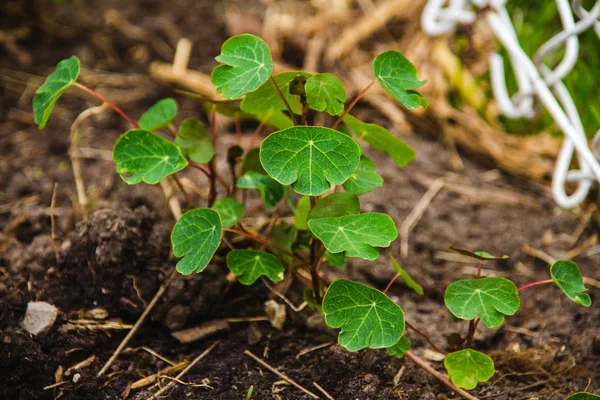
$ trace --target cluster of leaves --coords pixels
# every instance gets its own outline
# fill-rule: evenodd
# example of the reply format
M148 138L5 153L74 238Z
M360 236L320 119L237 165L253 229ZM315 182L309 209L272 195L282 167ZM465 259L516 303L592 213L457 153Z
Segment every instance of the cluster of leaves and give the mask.
M201 273L209 265L227 233L238 233L255 239L261 246L229 250L225 258L227 266L243 285L251 285L261 278L279 281L296 270L306 270L316 281L322 258L333 267L344 267L347 258L374 260L380 256L377 248L388 247L398 236L395 222L385 213L361 212L359 197L383 185L383 179L376 171L374 162L362 151L367 145L390 156L398 167L403 167L416 156L413 150L385 128L360 121L345 108L346 94L342 81L330 73L314 74L301 71L288 71L273 75L274 66L268 46L255 35L243 34L231 38L224 43L211 77L217 91L235 102L209 103L208 108L215 112L257 120L276 129L256 149L231 148L227 158L234 171L236 190L203 208L192 209L183 214L171 232L172 252L178 258L177 269L181 274ZM116 170L127 184L155 184L193 165L210 164L213 168L211 179L215 179L215 135L198 119L185 119L176 127L174 123L178 109L176 100L169 98L158 102L141 116L136 126L119 137L113 149ZM315 281L305 296L313 308L323 313L328 326L340 329L338 342L350 351L372 348L385 348L392 356L401 357L410 349L410 340L405 335L405 317L401 307L380 291L360 283L339 279L328 287L321 302L321 284ZM489 328L500 327L506 315L513 315L520 306L519 291L512 281L502 278L483 278L453 282L446 290L445 303L451 313L459 319L482 322ZM399 52L389 50L374 59L373 68L375 78L388 93L408 109L428 105L427 101L416 91L425 82L418 79L415 67ZM79 59L72 57L61 62L36 93L33 103L36 123L42 128L48 121L56 101L76 80L79 74ZM494 374L493 360L469 347L446 355L444 363L453 383L468 390L487 380ZM246 190L256 191L267 209L287 205L294 218L293 225L283 221L274 226L266 239L246 231L242 223L246 209L234 194ZM591 304L576 264L559 260L550 270L553 282L574 302L586 306ZM308 125L310 113L324 112L338 119L332 127ZM420 296L424 289L392 258L392 265L401 279ZM454 249L460 253L482 261L500 259L487 253ZM160 132L165 128L174 133L173 141L166 138ZM346 128L337 128L341 121Z

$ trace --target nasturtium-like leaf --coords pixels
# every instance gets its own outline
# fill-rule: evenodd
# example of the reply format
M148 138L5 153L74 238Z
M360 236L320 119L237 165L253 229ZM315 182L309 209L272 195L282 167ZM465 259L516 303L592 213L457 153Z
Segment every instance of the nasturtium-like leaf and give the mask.
M486 382L494 375L495 369L493 361L490 357L483 353L470 349L466 349L447 354L444 360L444 365L450 376L452 383L459 387L469 390L473 389L481 382Z
M335 75L328 73L324 73L315 75L309 78L305 85L306 98L310 108L320 111L325 111L332 116L342 114L344 110L344 103L346 99L346 95L344 87L341 81Z
M215 202L212 207L213 210L218 212L221 218L222 226L225 228L229 228L236 224L243 218L244 212L244 207L236 199L229 197L223 197Z
M326 250L323 255L324 259L332 266L337 268L341 268L345 267L346 261L346 257L344 252L334 253L332 253L327 250Z
M365 213L362 214L328 218L309 219L308 225L313 234L323 242L327 250L333 253L345 252L346 257L356 257L371 260L378 259L379 253L374 247L388 247L392 241L396 239L398 235L396 227L392 219L388 215L379 213Z
M165 98L156 103L142 115L138 122L141 129L154 130L168 126L176 116L178 107L176 101L172 98Z
M262 165L259 158L260 150L259 148L251 148L247 153L242 163L241 171L243 175L244 174L249 171L253 171L264 175L268 175L267 174Z
M271 80L269 80L255 91L246 95L240 104L240 108L244 111L251 114L263 114L270 111L272 112L277 111L287 110L286 106ZM301 71L287 71L278 74L273 77L279 89L295 114L300 114L301 112L296 96L290 93L290 83L298 76L309 78L312 74Z
M227 266L233 274L237 276L240 283L247 285L252 285L261 276L265 276L272 281L279 281L283 279L284 275L284 268L279 260L273 255L262 251L248 250L242 250L234 249L227 254Z
M392 346L387 348L388 353L392 356L399 358L402 358L405 354L410 348L411 346L411 342L409 338L405 336L402 336L398 342L397 342Z
M600 400L600 396L595 394L584 392L579 392L571 395L566 398L565 400Z
M36 91L32 102L34 114L34 120L40 129L45 127L52 114L52 111L57 101L61 96L78 78L80 71L80 61L75 55L69 58L61 61L57 64L56 68L46 79L42 85Z
M301 197L298 202L295 215L295 227L299 230L308 230L308 226L307 224L308 220L308 216L310 212L311 208L310 199L309 197Z
M180 150L176 145L161 137L149 131L142 129L134 129L126 132L118 138L113 149L113 158L116 164L116 169L126 183L135 184L142 181L149 184L155 184L161 181L165 177L183 169L188 165Z
M254 189L258 191L267 209L274 208L283 197L284 193L284 189L280 183L268 176L252 171L248 171L242 176L238 180L236 184L238 188L249 189Z
M333 193L319 200L316 204L310 211L308 215L308 219L313 219L331 217L337 217L347 215L359 214L360 210L360 203L358 198L354 193L340 192Z
M329 287L323 300L323 308L326 323L329 327L342 329L338 337L339 344L352 352L367 348L384 348L392 346L400 339L404 332L404 314L401 308L383 293L366 285L346 280L340 279L333 282Z
M221 50L221 54L215 58L222 64L213 69L211 76L211 80L217 89L217 93L222 93L227 99L235 99L240 97L246 93L252 92L258 88L269 79L274 68L270 51L267 44L263 40L256 36L251 34L241 34L230 38L223 43Z
M211 260L215 252L221 243L222 233L222 226L220 216L216 211L205 208L190 210L183 215L175 225L171 233L171 240L173 248L173 254L177 257L183 257L176 265L177 271L184 275L188 275L195 271L199 273L203 271Z
M451 250L462 255L476 259L481 261L492 260L502 260L511 258L508 255L496 256L484 251L476 251L472 252L468 250L457 248L451 245L450 250Z
M376 77L381 86L393 97L408 109L412 109L420 106L427 107L429 104L415 89L423 85L426 81L419 80L417 70L414 66L402 53L395 51L387 51L377 56L373 62L373 70Z
M193 161L202 164L207 163L214 157L214 150L210 134L202 122L196 119L191 118L189 119L185 119L180 125L177 137L175 139L176 144L180 147L183 155L188 157Z
M369 192L375 188L383 186L383 178L375 172L375 163L368 157L363 154L360 159L360 163L353 175L349 177L347 181L343 185L344 189L349 192L359 195Z
M295 226L290 224L285 221L281 221L278 225L275 225L271 231L270 239L271 243L282 249L292 253L292 246L296 241L298 234L298 232ZM291 257L284 254L280 254L280 257L286 262L291 262Z
M581 273L578 267L574 262L563 260L558 260L552 265L550 271L553 282L575 303L587 307L591 306L591 298L586 292L587 290L584 285Z
M329 190L332 184L343 184L354 172L359 165L360 149L357 143L351 138L335 130L329 128L308 126L297 126L270 134L261 144L260 159L263 166L270 176L282 184L287 185L291 184L294 191L300 194L308 196L318 196Z
M494 328L500 326L504 320L504 315L513 315L518 309L520 305L520 300L517 288L514 283L504 278L496 277L491 278L486 278L470 280L460 280L453 283L448 286L445 293L444 300L446 305L453 315L461 319L471 320L478 316L484 324L489 328Z
M403 167L415 158L416 154L413 149L386 129L376 124L365 123L348 114L343 121L359 140L365 140L373 149L387 153L399 167Z
M392 262L392 266L399 276L405 283L408 287L414 290L418 295L423 295L424 293L422 286L415 281L399 264L395 258L390 254L390 258Z

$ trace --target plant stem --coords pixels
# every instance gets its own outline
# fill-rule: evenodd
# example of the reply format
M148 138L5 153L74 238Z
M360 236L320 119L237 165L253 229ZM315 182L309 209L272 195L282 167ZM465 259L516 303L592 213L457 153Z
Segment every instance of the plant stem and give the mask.
M425 339L428 344L437 352L443 354L447 354L447 352L437 347L426 334L416 328L412 325L406 321L405 322L406 327L410 329L420 336Z
M208 164L208 166L210 173L209 181L210 181L209 191L208 198L208 207L212 207L216 199L217 194L216 185L216 176L215 159L214 155ZM216 130L216 105L213 104L211 114L211 137L212 143L214 148L216 148L216 139L217 135Z
M269 111L260 122L256 129L255 130L251 138L249 146L249 149L252 149L254 147L254 143L255 143L267 120L271 117L271 112Z
M518 291L521 291L531 287L544 284L551 283L553 282L552 279L548 279L546 280L538 281L527 284L522 286L518 288Z
M405 354L405 356L427 372L428 373L450 388L452 390L464 398L468 400L478 400L480 399L470 394L464 390L458 387L453 384L441 373L436 370L432 367L425 361L409 350Z
M285 106L294 125L298 125L294 114L288 102L274 79L272 75L271 74L270 79L276 90L278 94L282 100Z
M377 81L375 78L369 85L368 85L359 93L358 94L350 104L338 118L334 124L333 123L332 129L336 129L349 112L350 112L355 105Z
M317 254L319 251L319 241L313 236L310 243L310 270L313 290L315 297L316 302L319 304L321 303L321 290L319 274L320 259L323 255L319 256ZM311 210L316 205L317 199L315 196L310 196L310 200Z
M469 321L468 331L467 336L465 342L465 348L469 348L471 347L475 332L478 323L476 322L477 318L474 319Z
M296 255L281 248L259 237L243 231L235 229L229 228L223 228L222 230L225 232L229 232L237 234L248 238L266 246L281 253L293 258L299 261L304 262L304 260Z
M398 274L397 272L387 285L383 292L385 295L387 292L393 284L400 276L399 272Z
M138 123L130 117L122 110L118 107L112 102L97 92L89 88L88 87L77 82L74 82L73 85L78 88L97 98L106 104L118 113L131 124L134 128L139 129L140 127Z
M477 278L478 280L481 276L482 268L482 263L484 263L480 260L478 265Z
M184 196L188 207L194 208L194 205L189 195L182 184L178 177L174 173L172 176L178 188L182 193Z

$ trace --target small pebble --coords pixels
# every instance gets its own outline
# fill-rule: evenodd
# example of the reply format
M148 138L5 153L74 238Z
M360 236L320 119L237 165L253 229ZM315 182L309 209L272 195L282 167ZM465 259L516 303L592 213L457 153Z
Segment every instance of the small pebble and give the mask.
M38 301L36 302L28 302L24 319L21 323L21 327L31 334L35 336L48 332L53 326L58 314L58 309L54 306L46 302Z
M73 375L72 382L74 383L76 383L80 380L81 376L79 373L77 373Z

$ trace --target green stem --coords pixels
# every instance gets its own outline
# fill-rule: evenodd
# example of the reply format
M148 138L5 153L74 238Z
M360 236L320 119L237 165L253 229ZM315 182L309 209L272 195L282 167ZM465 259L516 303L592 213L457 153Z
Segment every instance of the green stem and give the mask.
M298 125L294 114L287 100L281 91L279 87L274 79L272 75L271 74L270 79L276 90L278 94L284 103L285 106L294 125Z
M243 231L235 229L229 228L223 228L222 231L227 232L234 233L248 238L266 246L281 253L293 258L299 261L304 262L304 260L296 255L281 248L259 237Z
M336 129L346 116L352 109L355 105L377 81L376 79L375 79L361 91L344 111L338 118L334 124L333 123L332 129Z
M72 85L90 94L105 103L115 111L118 113L131 124L134 128L139 129L140 127L138 123L130 117L121 109L108 99L97 92L89 88L88 87L77 82L74 82Z

